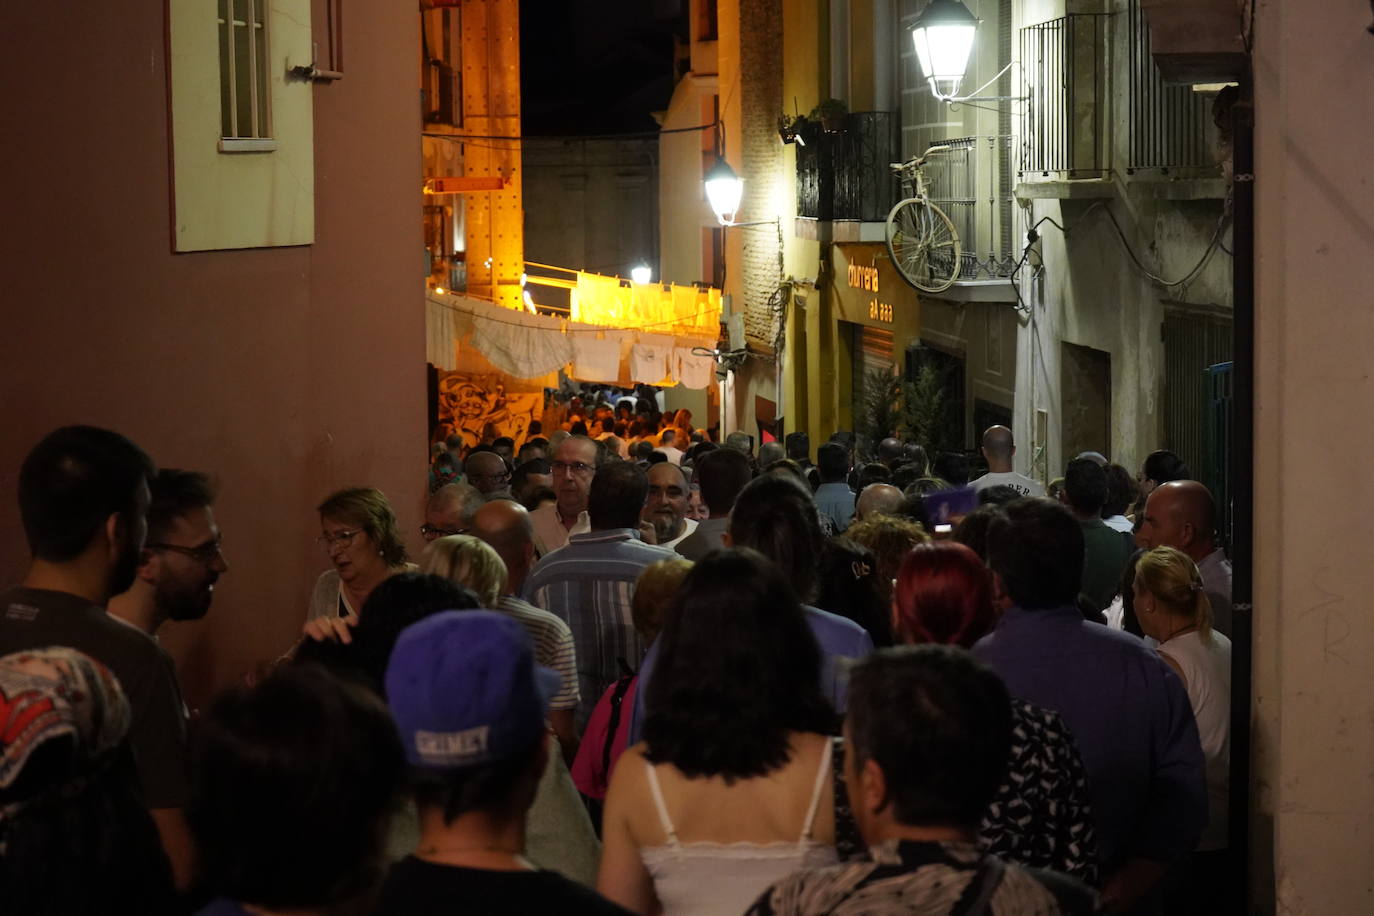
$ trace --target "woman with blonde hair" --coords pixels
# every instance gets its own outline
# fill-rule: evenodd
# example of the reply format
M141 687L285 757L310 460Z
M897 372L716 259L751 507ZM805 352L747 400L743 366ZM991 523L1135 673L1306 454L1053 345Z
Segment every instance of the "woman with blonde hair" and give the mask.
M1187 555L1172 547L1157 547L1142 554L1135 565L1133 607L1144 633L1158 642L1158 652L1182 679L1194 713L1206 763L1206 779L1209 801L1209 823L1195 852L1181 869L1172 885L1166 910L1172 913L1217 912L1227 867L1231 690L1231 641L1223 634L1212 629L1210 605L1197 566Z
M470 535L449 535L435 540L426 547L421 556L421 572L440 576L472 590L480 599L484 608L497 610L507 574L506 566L494 549L482 540Z
M563 688L551 698L549 719L566 758L571 761L579 743L573 715L579 700L576 658L571 632L566 623L550 613L505 594L509 571L498 552L487 543L471 535L450 535L435 540L428 545L421 556L421 568L424 573L436 575L471 590L478 598L483 608L498 611L514 618L530 635L538 663L559 672Z
M380 490L370 487L355 487L336 491L318 506L322 534L316 539L334 566L319 576L311 598L307 618L356 619L373 588L390 576L415 569L408 559L399 531L395 514L386 497Z

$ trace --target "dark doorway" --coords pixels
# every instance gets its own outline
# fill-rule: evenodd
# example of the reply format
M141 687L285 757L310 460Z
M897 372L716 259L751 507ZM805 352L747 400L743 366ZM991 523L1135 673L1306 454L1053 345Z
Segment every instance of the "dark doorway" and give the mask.
M922 372L928 373L927 378L932 378L939 391L938 418L933 425L930 442L923 443L932 457L943 451L965 452L965 422L966 374L964 358L922 342L907 348L905 359L905 381L919 385L922 381Z

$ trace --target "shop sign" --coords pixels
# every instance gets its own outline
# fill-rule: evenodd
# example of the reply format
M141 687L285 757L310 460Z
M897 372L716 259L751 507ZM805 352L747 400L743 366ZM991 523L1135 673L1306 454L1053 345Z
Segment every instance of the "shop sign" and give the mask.
M891 324L893 320L893 306L889 303L881 301L878 296L879 290L879 272L877 267L850 263L847 269L847 281L850 288L865 291L873 294L868 301L868 319L882 323Z

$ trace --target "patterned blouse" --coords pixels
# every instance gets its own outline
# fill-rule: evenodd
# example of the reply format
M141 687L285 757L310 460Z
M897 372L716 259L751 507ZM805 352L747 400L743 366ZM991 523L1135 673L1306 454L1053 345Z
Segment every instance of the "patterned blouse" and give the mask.
M1016 914L1020 916L1087 916L1097 911L1095 893L1078 882L1053 873L1025 869L982 854L973 844L889 840L874 847L868 858L831 867L795 873L770 887L759 897L745 916L810 916L823 913L829 916L950 916L967 913Z
M1013 729L1008 773L980 824L979 849L1026 867L1053 870L1076 878L1092 887L1098 887L1097 843L1092 815L1087 774L1070 730L1057 713L1013 698ZM843 741L836 739L835 765L836 783L836 847L841 859L846 861L866 855L843 786Z

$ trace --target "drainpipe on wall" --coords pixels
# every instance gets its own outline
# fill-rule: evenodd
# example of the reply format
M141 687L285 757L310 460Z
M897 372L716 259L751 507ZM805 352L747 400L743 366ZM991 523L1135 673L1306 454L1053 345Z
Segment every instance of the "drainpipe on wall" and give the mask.
M1229 467L1232 483L1233 535L1232 553L1233 575L1232 597L1234 607L1232 660L1231 785L1230 833L1232 850L1237 850L1234 899L1247 901L1242 911L1252 913L1251 872L1251 730L1252 704L1253 591L1254 391L1255 361L1254 293L1254 114L1252 81L1248 76L1242 83L1241 96L1233 108L1233 326L1234 332L1233 397L1233 437Z
M850 57L849 53L850 35L850 0L830 0L830 68L829 95L833 98L848 101L850 93Z
M872 20L873 73L874 111L895 111L899 108L896 101L895 78L897 72L896 51L894 44L895 24L898 20L895 0L874 0Z

